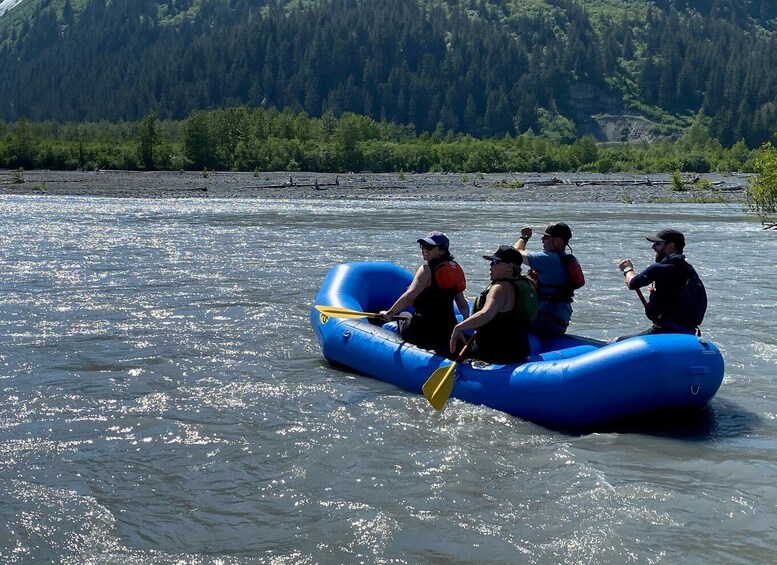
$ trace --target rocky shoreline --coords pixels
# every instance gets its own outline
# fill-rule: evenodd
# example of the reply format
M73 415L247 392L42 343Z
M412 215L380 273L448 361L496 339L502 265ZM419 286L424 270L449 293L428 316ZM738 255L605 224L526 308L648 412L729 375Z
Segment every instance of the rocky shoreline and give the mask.
M489 174L473 173L383 174L361 173L332 174L326 173L287 172L259 173L182 171L178 172L94 171L18 171L0 170L0 194L31 195L87 196L121 198L236 198L331 199L411 199L444 198L451 200L498 202L579 202L668 203L745 202L746 175L687 175L682 178L687 183L683 191L673 190L670 175L565 173L497 173Z

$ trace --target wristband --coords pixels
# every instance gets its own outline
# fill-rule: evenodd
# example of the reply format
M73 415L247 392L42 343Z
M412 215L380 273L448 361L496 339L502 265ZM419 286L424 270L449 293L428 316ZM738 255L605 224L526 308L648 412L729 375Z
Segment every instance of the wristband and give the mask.
M518 237L522 240L527 241L529 240L531 236L523 234Z
M625 277L628 272L634 272L634 269L632 268L628 268L624 270L623 271L623 276Z

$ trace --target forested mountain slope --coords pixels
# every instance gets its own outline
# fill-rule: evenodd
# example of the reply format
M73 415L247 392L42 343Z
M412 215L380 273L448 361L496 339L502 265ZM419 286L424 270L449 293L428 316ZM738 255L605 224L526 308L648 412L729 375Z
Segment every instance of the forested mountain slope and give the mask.
M319 116L328 109L336 114L349 111L399 123L413 124L418 131L455 131L482 137L534 131L566 138L589 133L601 138L628 138L630 131L612 131L623 114L644 116L647 129L657 134L688 123L701 112L710 119L710 132L727 146L742 138L752 147L770 138L777 129L777 39L774 32L777 4L770 0L517 0L298 0L294 2L267 0L26 0L0 17L0 120L136 120L152 111L162 118L183 118L196 109L242 105L288 107Z

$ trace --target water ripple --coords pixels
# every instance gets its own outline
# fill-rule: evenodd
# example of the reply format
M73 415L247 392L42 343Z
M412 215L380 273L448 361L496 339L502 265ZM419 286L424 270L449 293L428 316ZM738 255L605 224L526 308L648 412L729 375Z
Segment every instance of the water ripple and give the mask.
M773 521L775 441L777 334L773 323L777 284L769 276L755 276L740 254L761 258L763 271L773 272L777 239L731 206L509 204L498 208L483 203L418 201L187 201L4 197L0 201L0 436L2 490L0 552L2 562L125 563L314 563L523 562L527 563L766 562L777 550ZM589 281L574 304L573 332L607 340L645 325L644 315L614 265L628 255L639 268L653 260L644 236L671 223L688 233L688 256L707 282L711 308L703 332L723 350L727 366L725 384L707 412L690 421L648 421L580 436L558 433L486 408L453 400L442 414L431 411L423 397L326 365L308 324L309 306L329 267L343 261L390 260L411 269L420 262L415 237L434 229L445 230L467 275L471 296L487 283L487 269L479 256L513 240L522 224L540 227L557 218L567 220L574 229L573 246Z

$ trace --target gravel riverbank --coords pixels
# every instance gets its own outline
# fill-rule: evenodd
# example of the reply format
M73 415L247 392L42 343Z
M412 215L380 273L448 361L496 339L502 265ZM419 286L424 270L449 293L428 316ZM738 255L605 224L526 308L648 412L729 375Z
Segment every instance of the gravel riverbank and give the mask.
M301 199L414 199L443 198L454 200L497 202L621 202L625 203L744 202L747 177L743 175L699 175L697 183L693 184L691 175L684 178L688 183L683 191L672 190L670 175L565 173L499 173L489 174L471 173L385 174L355 173L339 174L298 172L253 173L211 172L206 176L197 171L164 172L104 171L17 171L0 170L0 194L89 196L127 198L278 198Z

